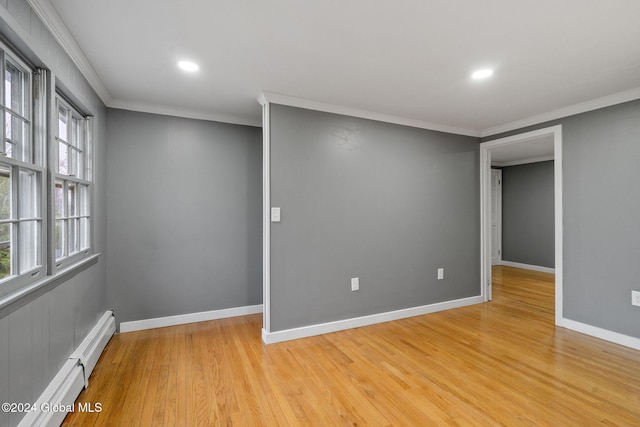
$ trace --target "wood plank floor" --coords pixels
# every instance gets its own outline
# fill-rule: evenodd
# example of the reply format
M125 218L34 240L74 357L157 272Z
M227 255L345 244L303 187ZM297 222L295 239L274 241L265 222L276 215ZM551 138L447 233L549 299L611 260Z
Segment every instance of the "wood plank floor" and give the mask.
M267 346L260 341L261 315L255 315L117 335L112 339L90 378L90 387L80 395L77 402L102 404L102 413L71 413L65 420L64 426L304 426L414 426L437 425L490 426L588 426L593 425L640 426L640 352L554 326L553 275L505 267L494 268L494 298L493 302L413 318Z

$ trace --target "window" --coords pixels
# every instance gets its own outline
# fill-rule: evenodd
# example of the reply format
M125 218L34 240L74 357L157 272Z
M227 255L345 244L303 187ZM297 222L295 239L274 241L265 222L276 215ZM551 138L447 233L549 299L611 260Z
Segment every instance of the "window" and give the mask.
M43 178L45 170L40 153L42 143L33 139L32 109L34 105L31 90L32 73L29 68L0 45L0 64L4 78L0 87L1 120L4 133L0 150L0 283L12 280L17 283L23 283L17 279L34 277L44 270L43 255L43 230L44 226L43 205Z
M0 124L3 130L3 136L0 142L0 297L9 294L47 274L55 274L57 268L69 266L89 254L91 247L91 209L92 171L91 135L92 121L59 93L51 100L49 89L52 78L49 73L29 66L0 42L0 66L3 78L0 88ZM48 117L53 117L52 130L47 127Z
M55 163L52 168L54 179L53 209L54 217L54 249L56 262L79 253L85 253L90 247L91 242L90 209L90 198L92 165L90 151L90 121L61 97L59 95L56 102L57 116L57 127L55 149Z

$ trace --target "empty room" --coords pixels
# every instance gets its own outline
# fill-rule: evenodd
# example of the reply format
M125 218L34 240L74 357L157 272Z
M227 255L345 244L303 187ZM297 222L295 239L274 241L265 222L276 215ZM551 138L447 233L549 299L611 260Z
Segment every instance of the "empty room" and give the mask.
M640 425L640 73L640 2L633 0L548 0L302 1L0 0L1 119L4 130L0 159L0 426L426 426L430 425L535 426Z

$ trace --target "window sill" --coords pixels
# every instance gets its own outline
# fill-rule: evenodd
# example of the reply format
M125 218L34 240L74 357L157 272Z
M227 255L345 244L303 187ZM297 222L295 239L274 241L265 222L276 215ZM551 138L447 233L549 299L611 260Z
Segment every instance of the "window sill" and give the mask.
M0 298L0 318L2 318L46 293L63 283L72 277L85 270L93 265L97 264L100 253L96 253L85 258L67 267L57 271L55 275L47 276L45 278L38 280Z

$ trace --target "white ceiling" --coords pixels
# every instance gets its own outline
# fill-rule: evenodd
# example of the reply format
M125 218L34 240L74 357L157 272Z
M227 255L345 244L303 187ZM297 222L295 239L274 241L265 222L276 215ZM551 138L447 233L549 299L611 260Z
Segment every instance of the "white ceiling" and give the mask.
M546 0L524 1L502 0L223 0L29 0L41 16L45 10L47 25L65 24L88 61L98 77L92 81L108 106L254 124L260 124L260 109L256 99L263 90L311 100L458 128L467 134L486 135L533 120L546 118L553 111L571 112L572 105L595 106L591 100L640 98L640 0ZM186 75L175 67L177 60L189 57L200 64L201 69L196 75ZM480 67L495 67L494 77L484 81L471 81L469 73Z

